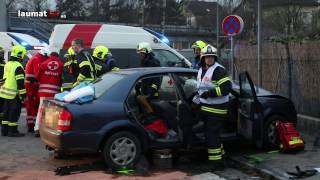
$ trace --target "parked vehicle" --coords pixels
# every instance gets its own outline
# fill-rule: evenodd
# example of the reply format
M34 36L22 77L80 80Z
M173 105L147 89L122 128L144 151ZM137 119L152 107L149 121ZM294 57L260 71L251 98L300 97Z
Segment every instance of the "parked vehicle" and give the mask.
M195 56L193 50L194 49L181 49L177 51L185 57L191 62L194 60Z
M54 150L58 153L75 152L101 152L107 164L112 168L135 165L141 154L151 149L176 148L182 148L186 145L205 144L204 123L198 120L191 110L191 100L196 90L192 83L196 81L197 71L185 68L133 68L105 74L94 83L96 99L91 102L85 104L65 103L52 100L44 103L44 113L40 129L41 139L49 148ZM261 89L257 91L248 73L242 73L239 77L239 83L234 82L232 95L230 95L229 120L225 122L226 127L222 135L223 140L238 138L242 137L254 143L259 147L272 148L278 145L275 127L277 121L286 121L296 123L297 119L297 114L293 103L287 98L269 93ZM138 87L141 81L150 78L158 78L162 80L159 90L159 98L151 101L157 115L165 121L168 128L177 133L177 136L165 137L157 137L143 126L144 119L143 112L137 101ZM192 123L192 140L184 138L187 134L182 130L187 121ZM191 111L181 111L182 107Z
M150 43L156 58L160 60L160 65L168 67L172 66L185 67L190 67L191 63L184 57L156 36L141 27L136 27L119 25L101 24L60 24L55 26L53 31L49 40L50 48L53 50L60 52L60 54L64 54L71 45L72 40L76 38L83 38L85 48L91 50L95 48L96 46L101 45L107 46L117 61L117 66L120 68L132 68L140 66L140 58L136 51L138 43L142 42L146 42Z
M30 57L33 55L43 47L47 45L46 43L30 35L21 33L7 32L0 32L0 46L4 48L5 52L5 61L7 61L10 55L10 53L12 46L17 45L21 45L25 47L27 51L27 56Z

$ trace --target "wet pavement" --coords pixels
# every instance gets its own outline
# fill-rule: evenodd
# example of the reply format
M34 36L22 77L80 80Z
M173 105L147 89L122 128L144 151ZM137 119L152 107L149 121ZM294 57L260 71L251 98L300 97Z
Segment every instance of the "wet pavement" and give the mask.
M229 158L227 162L228 168L220 172L211 173L206 163L206 149L200 148L191 152L181 151L174 157L173 169L167 170L161 170L153 166L148 156L140 162L135 172L128 175L120 175L112 171L105 166L102 160L103 158L98 154L71 155L62 159L55 159L52 152L45 149L45 145L41 142L40 138L35 138L32 133L27 133L26 137L18 138L0 137L0 180L11 179L113 179L194 179L228 179L232 180L241 179L289 179L287 171L296 172L296 166L299 166L301 170L310 170L316 168L320 168L320 146L312 146L316 136L304 134L302 135L307 143L305 150L292 154L279 153L278 151L265 151L256 149L249 143L241 140L225 143L225 148L228 154ZM75 167L75 170L57 175L56 170L62 167L62 171ZM311 180L320 179L320 174L304 179ZM26 132L26 126L23 124L19 127L22 132ZM24 115L21 119L25 118Z

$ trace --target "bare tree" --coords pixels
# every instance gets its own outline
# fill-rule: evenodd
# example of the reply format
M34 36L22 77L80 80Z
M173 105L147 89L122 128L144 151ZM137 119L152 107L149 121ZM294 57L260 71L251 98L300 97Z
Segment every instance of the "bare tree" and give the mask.
M12 0L7 3L7 7L13 8L15 9L17 8L26 10L31 11L40 11L47 10L49 7L47 1L48 0Z
M68 19L75 20L85 20L87 16L88 12L88 8L83 0L56 0L56 9L63 13L67 16Z

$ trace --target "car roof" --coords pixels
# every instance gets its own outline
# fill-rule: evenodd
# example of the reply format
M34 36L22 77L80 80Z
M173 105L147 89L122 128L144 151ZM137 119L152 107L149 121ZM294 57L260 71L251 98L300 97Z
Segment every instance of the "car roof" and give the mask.
M195 73L198 71L196 70L187 68L175 67L147 67L143 68L136 68L122 69L114 73L129 75L133 75L134 74L140 76L151 74L164 73Z

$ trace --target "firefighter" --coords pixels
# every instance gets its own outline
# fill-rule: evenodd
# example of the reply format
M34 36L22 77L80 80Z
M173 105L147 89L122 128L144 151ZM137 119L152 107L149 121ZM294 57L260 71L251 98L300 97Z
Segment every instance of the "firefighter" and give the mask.
M108 48L104 46L97 46L94 50L92 56L94 60L95 64L96 74L97 77L99 77L105 73L106 73L110 71L115 71L119 69L115 66L115 60L113 59L111 54Z
M49 56L49 58L42 63L41 64L38 73L36 73L36 78L38 79L39 85L38 95L40 98L40 103L38 111L35 125L34 129L36 138L37 137L39 137L39 123L41 118L42 112L42 106L44 101L49 99L53 99L53 98L55 94L60 92L60 90L62 82L62 73L64 65L62 60L59 57L58 53L54 52Z
M208 158L210 165L213 171L219 170L223 170L224 166L222 162L223 148L220 138L220 132L223 126L224 121L226 120L228 103L229 99L228 95L231 90L231 81L224 67L217 62L217 49L210 45L206 45L201 51L201 68L199 69L197 79L198 97L200 101L200 107L203 120L206 121L207 142L208 148Z
M36 118L39 104L38 89L38 82L36 78L35 77L35 73L39 71L39 66L43 61L47 59L49 51L48 47L44 47L31 58L29 60L26 65L26 69L25 71L26 73L25 86L27 94L25 102L25 104L27 115L26 119L28 130L28 132L32 132L34 131L34 127L35 119Z
M146 113L150 114L154 113L154 111L149 101L152 99L157 98L159 95L158 91L160 87L161 82L161 78L149 78L142 80L141 84L138 85L138 93L140 93L138 96L138 100L142 105L143 106ZM141 67L160 67L160 63L158 59L155 58L151 47L149 43L145 42L140 42L142 43L139 43L137 48L137 52L141 57Z
M75 82L73 83L73 87L77 86L80 82L85 82L83 81L91 82L95 79L96 75L95 74L95 65L93 60L90 54L84 50L83 46L83 42L82 39L76 39L72 41L72 48L75 52L76 54L77 66L76 70L77 74L77 78Z
M205 47L206 45L206 43L200 40L197 41L192 44L193 52L195 56L194 60L192 62L192 69L197 69L197 71L200 67L200 62L201 64L200 59L201 49Z
M3 74L4 83L1 87L0 92L0 97L4 99L4 117L2 121L1 136L17 137L21 137L25 134L18 132L18 126L17 122L20 116L22 106L21 103L24 99L26 95L26 90L24 86L25 75L23 67L21 63L24 58L26 54L26 50L23 46L17 45L12 47L10 58L6 64L4 68L4 76Z
M4 69L5 64L4 59L4 50L0 45L0 87L3 83L3 79ZM3 98L0 97L0 124L1 126L1 122L3 121L3 100L4 102Z
M77 60L75 59L75 55L76 55L71 46L67 51L67 53L65 56L66 60L64 64L62 76L62 81L61 92L66 91L68 91L72 89L73 82L76 82L78 72L76 72L78 64L77 65Z

